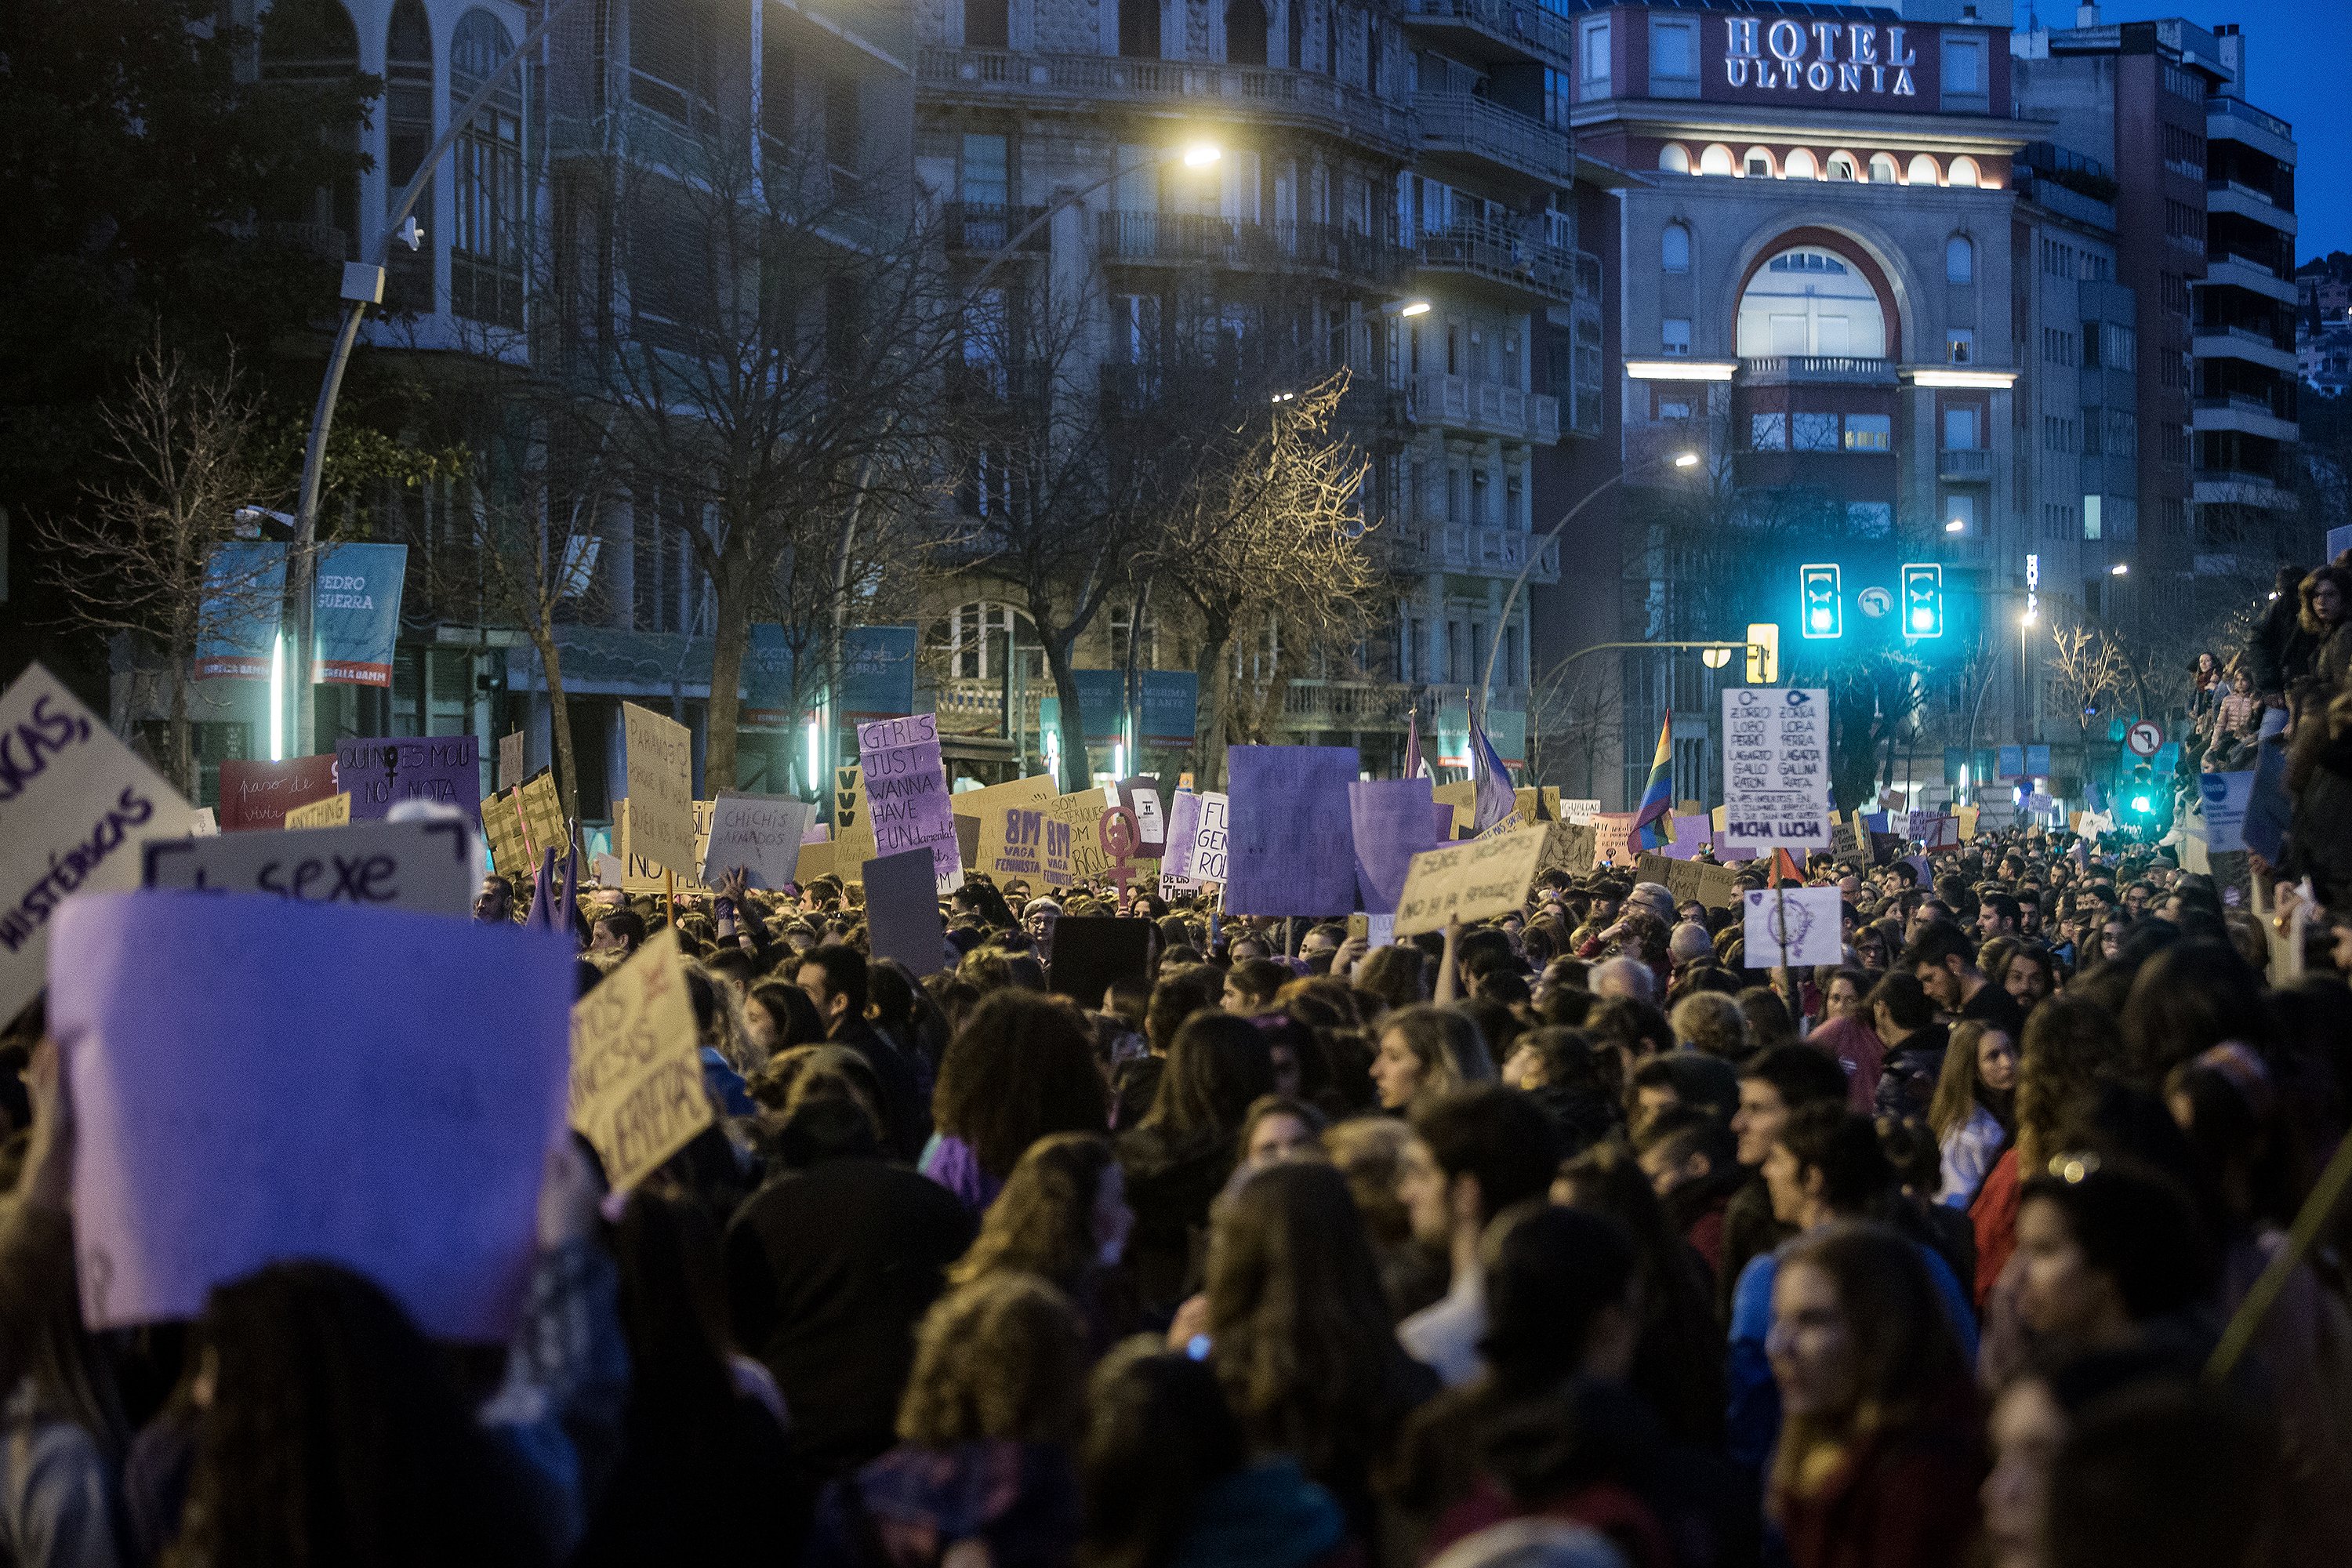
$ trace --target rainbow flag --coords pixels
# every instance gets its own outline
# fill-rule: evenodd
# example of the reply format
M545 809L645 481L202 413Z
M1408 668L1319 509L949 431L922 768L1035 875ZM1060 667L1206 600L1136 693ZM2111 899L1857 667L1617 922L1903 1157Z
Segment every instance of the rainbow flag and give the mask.
M1672 715L1669 711L1662 725L1652 769L1627 841L1628 853L1660 847L1666 842L1664 830L1658 826L1671 812L1673 802L1672 775Z

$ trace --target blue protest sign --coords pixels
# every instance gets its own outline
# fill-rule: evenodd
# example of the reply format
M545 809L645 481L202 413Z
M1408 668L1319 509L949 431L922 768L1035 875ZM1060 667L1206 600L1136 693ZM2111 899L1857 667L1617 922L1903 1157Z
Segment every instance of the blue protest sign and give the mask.
M1432 783L1423 776L1411 779L1351 783L1349 791L1356 878L1363 909L1369 913L1393 914L1414 854L1433 847Z
M1227 749L1227 774L1231 820L1228 873L1223 907L1227 914L1328 916L1353 912L1357 886L1349 787L1360 772L1358 752L1354 747L1235 746Z
M318 562L314 617L313 683L390 687L404 577L405 544L343 543L323 548Z

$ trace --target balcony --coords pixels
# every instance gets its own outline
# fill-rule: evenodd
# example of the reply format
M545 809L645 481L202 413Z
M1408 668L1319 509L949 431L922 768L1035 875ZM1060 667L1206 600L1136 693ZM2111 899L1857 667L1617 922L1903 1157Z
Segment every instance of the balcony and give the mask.
M1041 206L953 202L940 208L947 250L984 258L1001 251L1047 209ZM1045 258L1050 251L1050 226L1041 226L1022 242L1018 255Z
M1895 386L1897 383L1896 365L1890 360L1845 356L1770 356L1741 359L1737 374L1738 382L1749 385L1769 385L1801 383Z
M2285 374L2295 374L2298 367L2294 351L2279 346L2271 334L2254 329L2233 325L2217 328L2209 324L2200 328L2192 341L2193 356L2200 359L2233 359L2255 364Z
M2290 164L2295 163L2296 150L2290 123L2232 97L2218 96L2206 99L2207 119L2206 129L2209 139L2237 141Z
M1558 399L1464 376L1433 373L1413 378L1409 416L1416 424L1465 430L1509 440L1551 445L1559 437Z
M2296 215L2278 203L2272 192L2232 179L2209 179L2207 203L2209 214L2231 214L2259 223L2290 236L2298 233Z
M1946 448L1938 450L1937 472L1940 479L1950 481L1980 482L1989 480L1991 476L1991 453L1984 448Z
M1003 736L1006 702L1005 682L997 678L954 677L937 683L936 705L940 732L964 736ZM1041 678L1025 681L1018 699L1016 720L1023 732L1036 731L1040 700L1053 690L1050 679Z
M1399 567L1408 570L1438 571L1514 578L1525 568L1532 583L1547 585L1559 582L1559 540L1498 528L1414 521L1400 524L1395 531Z
M1273 123L1321 131L1375 144L1393 155L1405 155L1413 142L1411 113L1321 73L1186 61L925 47L918 51L917 79L927 100L978 105L1057 104L1072 108L1139 108L1183 116L1233 114Z
M1569 132L1474 94L1422 92L1413 97L1413 117L1419 146L1433 160L1470 165L1473 175L1491 178L1495 169L1564 188L1574 183L1573 140Z
M1394 682L1293 679L1283 691L1283 721L1287 727L1315 729L1404 731L1412 710L1412 688Z
M2233 252L2221 251L2208 255L2205 274L2199 285L2209 288L2222 286L2241 288L2282 303L2295 304L2297 292L2293 282L2282 278L2274 268L2262 261Z
M1104 212L1099 218L1099 253L1106 263L1197 267L1251 271L1304 271L1388 288L1402 279L1412 254L1389 239L1331 225L1295 222L1263 224L1199 215L1155 212Z
M1592 256L1530 239L1505 226L1474 222L1457 224L1439 233L1423 234L1418 251L1423 270L1461 275L1565 304L1581 298L1599 300L1599 264Z
M1519 0L1403 0L1402 19L1409 28L1464 59L1485 63L1536 63L1566 71L1573 56L1570 23L1539 5Z
M2200 505L2238 505L2267 510L2292 510L2298 504L2293 492L2279 486L2271 475L2255 472L2199 468L2193 471L2192 500Z
M2200 432L2233 432L2275 441L2292 442L2298 438L2298 422L2280 415L2266 397L2236 392L2223 396L2196 398L2192 411L2192 428Z

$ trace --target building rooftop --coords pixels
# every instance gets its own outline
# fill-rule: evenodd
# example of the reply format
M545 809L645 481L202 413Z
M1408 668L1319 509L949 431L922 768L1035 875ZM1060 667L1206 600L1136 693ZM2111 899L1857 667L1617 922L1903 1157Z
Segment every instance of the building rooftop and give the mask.
M1843 5L1818 3L1814 0L1551 0L1554 6L1574 12L1612 9L1637 4L1652 10L1708 12L1903 22L1905 16L1898 6Z

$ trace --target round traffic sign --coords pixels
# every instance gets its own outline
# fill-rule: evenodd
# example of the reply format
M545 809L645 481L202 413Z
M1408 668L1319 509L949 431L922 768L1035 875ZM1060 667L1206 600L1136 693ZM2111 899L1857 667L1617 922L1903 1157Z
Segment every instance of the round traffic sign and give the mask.
M1893 609L1893 596L1885 588L1874 585L1863 589L1857 596L1857 606L1867 616L1874 619L1886 616Z
M2143 758L2153 757L2163 744L2163 732L2159 726L2152 721L2142 720L2132 724L2126 731L2126 741L2129 749L2134 754Z

